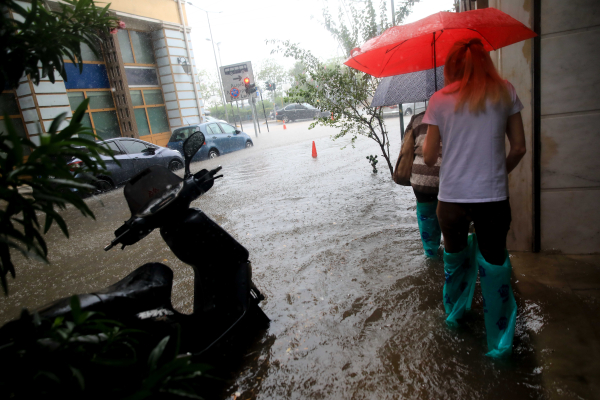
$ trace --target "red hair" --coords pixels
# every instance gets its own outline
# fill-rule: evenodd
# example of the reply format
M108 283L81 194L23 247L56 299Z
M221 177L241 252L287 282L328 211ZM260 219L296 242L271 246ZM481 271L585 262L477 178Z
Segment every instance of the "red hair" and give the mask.
M488 53L484 48L480 39L464 39L456 42L450 50L445 62L444 75L446 87L443 92L448 94L458 92L458 101L454 111L460 111L467 102L470 111L474 113L485 112L487 98L495 104L502 102L506 104L510 104L510 96L505 82L499 75ZM459 85L447 86L457 81Z

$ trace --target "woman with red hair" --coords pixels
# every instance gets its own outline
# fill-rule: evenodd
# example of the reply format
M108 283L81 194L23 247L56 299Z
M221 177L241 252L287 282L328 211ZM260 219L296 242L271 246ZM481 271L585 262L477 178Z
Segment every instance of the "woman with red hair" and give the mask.
M512 84L500 78L489 56L479 39L457 41L449 52L444 67L445 87L432 96L422 123L429 124L423 150L425 164L432 166L436 163L441 141L443 146L437 213L445 244L444 265L446 280L444 287L444 302L448 325L454 325L470 307L478 270L481 278L486 329L490 356L497 357L511 354L516 314L516 305L510 285L511 266L506 249L506 239L511 220L508 187L508 175L518 164L526 152L523 124L520 112L523 107ZM470 221L474 223L476 235L468 235ZM507 156L505 149L505 136L511 147Z

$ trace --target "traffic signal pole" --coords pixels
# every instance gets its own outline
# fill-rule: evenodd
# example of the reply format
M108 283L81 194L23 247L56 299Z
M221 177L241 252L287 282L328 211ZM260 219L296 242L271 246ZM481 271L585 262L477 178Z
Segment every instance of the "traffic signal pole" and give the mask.
M263 108L263 112L265 119L266 124L267 126L268 132L270 132L268 124L268 122L264 105L264 101L262 97L262 91L259 91L260 96L261 100L262 108Z

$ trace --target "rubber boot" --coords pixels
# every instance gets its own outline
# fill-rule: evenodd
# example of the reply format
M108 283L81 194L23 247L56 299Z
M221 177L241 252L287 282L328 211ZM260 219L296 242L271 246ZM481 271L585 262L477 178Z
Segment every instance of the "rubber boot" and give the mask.
M441 230L438 221L436 212L438 200L433 202L423 203L417 202L417 219L424 250L426 256L432 258L436 258L441 239Z
M472 261L474 258L473 236L471 234L468 239L468 246L458 253L447 253L444 249L444 262L445 282L443 292L443 300L445 309L447 316L446 323L450 326L457 326L459 320L463 315L466 310L470 311L474 292L477 276L477 270L475 265Z
M484 314L488 347L489 352L486 355L491 357L498 358L507 356L511 354L516 321L517 308L510 281L512 268L507 252L503 265L496 265L488 263L481 254L475 239L475 259L479 272L483 298Z

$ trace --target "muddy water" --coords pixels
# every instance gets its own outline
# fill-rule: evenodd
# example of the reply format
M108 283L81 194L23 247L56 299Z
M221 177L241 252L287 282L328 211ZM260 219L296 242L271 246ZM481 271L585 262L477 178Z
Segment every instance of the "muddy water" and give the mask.
M368 140L358 139L357 149L340 150L340 144L330 141L327 131L307 131L303 122L288 125L288 131L262 135L254 148L193 166L197 169L222 164L224 176L207 195L193 203L217 220L250 251L255 281L267 297L262 306L273 323L248 352L228 389L229 396L240 392L240 398L277 399L355 399L438 398L469 399L546 398L530 337L545 324L543 310L518 298L520 310L513 359L501 362L485 358L486 345L480 293L476 295L473 309L460 329L446 328L441 298L443 279L443 262L427 260L422 254L415 214L415 201L410 189L393 184L382 160L379 175L371 174L366 155L379 153ZM51 231L51 266L22 261L19 280L12 283L13 295L0 303L3 319L14 317L21 306L35 306L55 298L108 285L145 262L161 261L175 269L174 306L181 311L191 311L192 297L191 269L175 259L156 232L135 247L104 253L101 248L112 236L112 231L129 215L119 190L89 201L98 218L97 223L82 221L72 209L63 214L74 223L70 241ZM315 139L319 158L311 158L311 140Z

